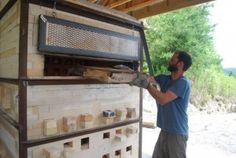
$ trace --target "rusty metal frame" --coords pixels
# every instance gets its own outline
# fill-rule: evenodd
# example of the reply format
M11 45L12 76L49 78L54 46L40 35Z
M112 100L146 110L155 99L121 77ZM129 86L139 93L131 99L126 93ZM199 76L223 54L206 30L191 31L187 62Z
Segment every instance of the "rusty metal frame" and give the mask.
M27 147L22 143L27 140L27 80L26 82L27 76L27 61L28 41L28 34L29 8L29 4L28 0L21 0L20 17L20 28L19 55L19 83L18 81L19 87L19 122L20 126L19 131L19 158L27 158Z

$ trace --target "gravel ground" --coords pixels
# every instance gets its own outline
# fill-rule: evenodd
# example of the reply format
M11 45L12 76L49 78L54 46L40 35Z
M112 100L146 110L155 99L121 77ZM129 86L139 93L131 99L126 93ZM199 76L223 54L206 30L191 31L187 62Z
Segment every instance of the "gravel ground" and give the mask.
M208 158L212 157L217 158L236 158L236 113L232 114L189 114L189 137L187 149L187 158ZM151 129L143 128L143 158L151 158L154 146L160 131L159 128Z

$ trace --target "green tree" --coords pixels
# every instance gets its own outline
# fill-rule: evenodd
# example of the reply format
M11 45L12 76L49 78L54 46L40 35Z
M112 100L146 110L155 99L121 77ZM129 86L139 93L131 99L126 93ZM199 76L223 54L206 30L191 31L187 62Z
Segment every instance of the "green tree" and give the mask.
M203 104L208 100L213 97L219 95L225 95L221 92L227 89L231 94L226 93L228 97L229 96L236 95L233 91L231 87L229 91L228 84L225 88L223 82L227 80L229 82L230 79L223 75L223 69L221 65L221 59L218 54L216 54L214 47L212 34L214 30L214 25L209 22L209 9L213 5L204 4L164 14L146 19L145 23L145 27L147 28L145 32L153 65L155 74L166 73L166 66L168 61L174 50L184 50L190 53L193 59L193 65L187 73L187 75L192 82L192 95L198 103ZM232 81L235 85L236 88L236 83Z
M209 5L200 5L202 6L197 6L180 10L149 18L146 20L147 28L146 32L147 40L150 49L151 57L153 60L154 69L157 73L158 71L162 72L166 69L163 68L166 64L173 51L177 49L186 51L190 52L193 58L193 62L195 63L192 68L198 71L201 70L201 67L208 67L212 65L220 65L221 61L219 57L215 52L213 42L212 33L214 29L214 25L210 24L208 19L209 13Z

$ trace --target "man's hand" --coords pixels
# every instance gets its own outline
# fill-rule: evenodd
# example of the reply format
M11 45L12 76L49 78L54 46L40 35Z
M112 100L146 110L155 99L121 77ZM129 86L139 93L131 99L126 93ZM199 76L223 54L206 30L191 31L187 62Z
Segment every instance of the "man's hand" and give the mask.
M148 76L144 74L139 73L137 78L130 82L130 85L133 86L133 85L136 86L147 89L149 84Z
M151 77L148 77L148 80L150 84L149 85L149 86L153 86L154 87L158 90L160 91L160 87L159 84L158 84L153 76L149 76Z

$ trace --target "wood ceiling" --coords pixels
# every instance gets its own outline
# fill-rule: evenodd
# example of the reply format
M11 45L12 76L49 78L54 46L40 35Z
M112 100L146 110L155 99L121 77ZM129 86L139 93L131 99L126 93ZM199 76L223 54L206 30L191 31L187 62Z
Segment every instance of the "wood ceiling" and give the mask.
M131 15L138 19L144 18L155 15L182 8L189 6L207 2L211 1L213 0L86 0L92 3L104 6L110 8L118 10Z

